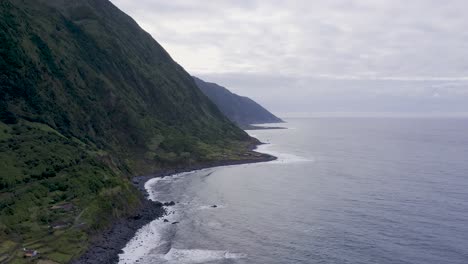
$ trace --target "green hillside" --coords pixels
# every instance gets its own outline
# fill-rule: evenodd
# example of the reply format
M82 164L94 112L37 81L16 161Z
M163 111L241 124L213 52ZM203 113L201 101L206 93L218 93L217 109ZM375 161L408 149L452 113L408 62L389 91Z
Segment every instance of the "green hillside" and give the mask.
M196 86L191 76L169 56L161 46L129 17L106 0L1 0L0 5L0 263L25 263L31 261L22 257L21 247L39 249L41 258L64 264L87 249L90 234L107 227L114 219L131 214L139 207L141 196L130 183L131 176L157 171L164 168L197 164L224 159L241 159L252 139L223 116L217 108Z

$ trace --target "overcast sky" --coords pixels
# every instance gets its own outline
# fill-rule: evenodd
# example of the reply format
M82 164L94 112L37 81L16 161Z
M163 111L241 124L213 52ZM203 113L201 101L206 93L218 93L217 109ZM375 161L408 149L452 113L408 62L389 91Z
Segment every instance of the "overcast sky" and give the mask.
M464 0L291 0L287 1L271 0L218 0L214 1L166 0L111 0L117 6L130 15L164 47L179 64L192 74L227 87L234 92L251 97L276 113L351 112L468 112L468 1Z

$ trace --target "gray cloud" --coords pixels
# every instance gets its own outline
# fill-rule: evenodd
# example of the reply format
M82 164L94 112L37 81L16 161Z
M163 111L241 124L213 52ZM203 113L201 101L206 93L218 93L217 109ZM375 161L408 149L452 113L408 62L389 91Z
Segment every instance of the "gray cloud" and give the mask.
M468 55L468 17L464 14L468 8L468 2L464 0L441 1L437 0L299 0L284 1L272 0L222 0L218 1L160 0L111 0L116 5L129 14L160 43L165 47L174 58L191 73L222 84L241 94L251 96L274 110L283 112L300 111L343 111L468 111L463 100L468 100Z

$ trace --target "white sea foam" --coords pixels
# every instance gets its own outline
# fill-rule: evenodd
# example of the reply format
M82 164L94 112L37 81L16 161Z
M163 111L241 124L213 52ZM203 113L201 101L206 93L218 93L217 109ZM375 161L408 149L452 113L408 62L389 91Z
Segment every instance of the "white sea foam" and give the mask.
M174 222L179 221L179 215L177 212L177 206L165 207L167 214L166 216L154 220L137 231L135 235L126 245L122 250L123 254L119 254L119 264L124 264L145 263L145 259L154 255L163 255L170 251L170 244L169 240L174 233L177 226L172 224ZM145 188L149 195L148 199L155 201L167 202L159 195L160 193L153 187L158 184L171 182L180 178L182 174L177 174L170 176L161 178L161 177L150 179L145 184ZM167 223L163 221L167 219Z
M178 224L172 224L172 223L181 221L179 213L185 204L181 203L170 207L164 207L167 211L167 215L151 222L138 230L135 235L122 250L123 254L119 254L119 264L142 264L163 263L179 263L194 264L226 259L234 259L247 257L243 254L220 250L198 249L177 249L171 247L171 241L177 229ZM151 179L145 183L145 188L149 195L149 199L155 201L166 202L162 194L155 186L159 184L168 184L182 179L186 176L197 171L183 173L161 178L161 177ZM223 205L219 205L215 208L210 205L203 205L198 207L199 210L223 208ZM222 228L222 224L215 222L208 223L214 228Z
M267 143L269 144L263 144L258 146L255 151L262 153L271 155L277 157L276 161L268 162L274 164L289 163L308 162L312 162L315 160L312 158L308 158L298 155L290 153L274 150L274 144ZM281 123L276 124L255 124L255 126L265 127L274 126L280 126L284 127L288 130L295 130L296 128L285 126L288 124ZM246 132L251 136L259 139L265 142L270 142L267 139L257 136L257 130L247 130ZM266 131L275 133L279 130L273 129L271 130L266 130Z
M242 258L246 257L244 254L234 253L228 251L201 249L176 249L171 247L171 240L177 229L177 225L171 223L180 221L179 211L186 204L176 204L175 206L169 207L165 207L168 212L166 216L155 220L138 230L134 237L127 244L119 256L119 264L138 264L152 263L156 260L162 263L203 263L223 259ZM200 171L193 171L165 177L160 177L151 179L145 183L145 188L149 195L149 199L154 201L167 202L160 188L156 188L157 185L171 184L176 181L182 180L187 176L194 173L199 173ZM273 144L259 145L256 151L276 156L278 159L270 163L284 163L307 162L313 161L313 159L309 159L296 155L272 150ZM202 210L224 208L224 205L219 205L215 208L210 205L201 205L195 208ZM215 222L207 223L214 228L222 228L222 224ZM208 171L209 169L205 169L201 171ZM164 223L164 218L168 221Z
M261 153L262 153L271 155L277 157L277 160L270 162L271 163L279 164L284 163L289 163L308 162L312 162L315 160L312 158L307 158L297 155L273 150L271 149L275 146L272 144L264 144L259 146L254 150Z
M286 126L289 124L287 123L261 123L257 124L250 124L257 127L266 127L264 128L273 127L283 127L290 128Z
M137 262L144 263L144 259L152 255L163 255L170 250L170 246L164 236L174 232L173 230L177 226L170 223L176 220L177 216L172 214L164 218L170 221L165 223L162 219L157 219L137 231L134 237L127 244L123 250L123 254L119 254L119 264L133 264Z
M195 249L177 249L171 247L170 239L177 225L170 224L177 219L177 215L170 215L164 218L170 221L164 223L162 219L155 220L138 231L135 236L126 246L123 250L123 253L119 255L119 264L130 264L141 263L139 264L154 263L177 263L190 264L203 263L225 259L231 259L246 258L245 254L232 252L221 250Z
M164 177L159 177L148 180L144 185L145 189L149 195L149 199L153 201L165 202L169 202L168 201L164 201L164 197L161 196L159 190L158 192L157 188L153 188L155 185L160 184L165 184L170 183L183 179L183 177L193 173L197 171L190 171L192 172L187 172Z
M194 249L178 249L172 248L163 258L169 262L167 263L204 263L218 260L227 259L234 259L245 258L246 254L234 253L228 251L216 250Z

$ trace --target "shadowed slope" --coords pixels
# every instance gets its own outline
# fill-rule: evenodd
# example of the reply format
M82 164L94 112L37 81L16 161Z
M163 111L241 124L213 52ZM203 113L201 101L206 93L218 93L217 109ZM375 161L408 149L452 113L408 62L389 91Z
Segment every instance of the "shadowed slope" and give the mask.
M209 97L230 120L244 127L246 127L252 124L271 123L279 123L283 122L282 120L271 113L259 104L247 97L240 96L231 92L226 88L214 83L209 83L195 77L193 77L196 83L203 93Z

